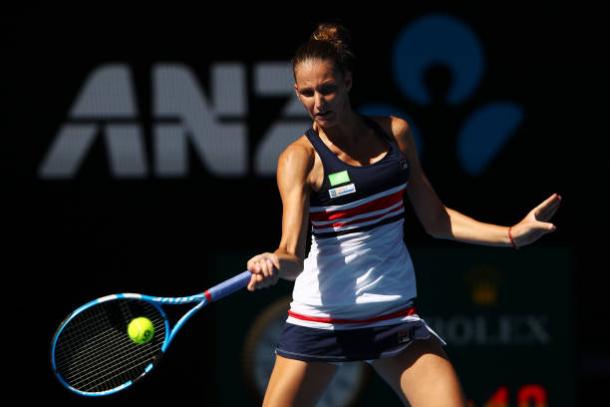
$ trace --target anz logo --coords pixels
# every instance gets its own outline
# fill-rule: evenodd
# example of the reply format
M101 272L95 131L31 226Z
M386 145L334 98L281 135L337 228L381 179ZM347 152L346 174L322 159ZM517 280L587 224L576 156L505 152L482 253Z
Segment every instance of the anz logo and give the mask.
M71 179L77 176L97 137L103 137L111 176L118 179L161 178L183 178L189 175L188 149L192 148L209 173L218 177L243 177L249 175L250 167L260 177L274 177L278 154L311 124L309 118L293 93L291 67L289 62L258 62L253 65L253 93L256 98L286 98L286 103L277 118L266 131L250 157L248 122L248 88L245 63L216 63L211 65L209 93L201 87L194 72L186 65L161 63L152 65L150 137L145 137L139 117L133 80L129 66L125 64L109 64L100 66L90 73L71 107L67 121L61 126L38 169L38 176L43 179ZM428 15L406 25L395 41L392 64L395 85L409 102L426 107L431 101L424 85L424 75L432 65L446 66L453 78L445 103L458 106L474 95L483 75L485 63L481 46L475 34L461 21L451 16ZM495 101L479 107L466 117L458 132L457 154L463 170L471 176L481 176L523 120L524 114L522 107L508 101ZM361 112L367 114L392 114L405 118L411 123L420 152L425 147L415 121L397 107L382 102L356 107Z
M157 64L152 66L151 114L155 121L151 124L152 158L148 157L134 92L134 84L129 67L124 64L102 65L90 74L70 110L68 121L63 124L51 145L39 169L39 177L47 179L74 179L97 137L103 136L112 176L121 179L145 178L152 174L161 178L188 177L188 148L192 146L208 171L216 176L239 177L247 175L249 166L248 126L244 118L248 111L245 65L237 63L218 63L211 66L211 97L202 90L195 75L188 66L177 64ZM270 127L255 150L254 169L259 176L274 175L278 155L297 134L302 134L309 124L306 113L293 93L290 63L262 62L254 66L254 94L260 97L285 97L287 102L279 118Z

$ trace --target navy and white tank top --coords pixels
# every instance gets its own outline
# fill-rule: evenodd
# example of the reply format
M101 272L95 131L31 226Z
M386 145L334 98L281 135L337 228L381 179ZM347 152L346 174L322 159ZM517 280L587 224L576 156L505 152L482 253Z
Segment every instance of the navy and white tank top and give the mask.
M382 159L375 163L363 166L353 166L342 161L325 145L313 129L309 129L306 135L321 159L324 171L324 180L319 191L310 191L310 220L312 227L312 245L304 264L304 270L296 279L287 323L326 329L349 329L393 324L412 319L418 319L411 306L416 294L415 276L410 256L403 240L404 209L403 200L409 177L409 165L393 138L384 132L378 124L363 116L364 121L388 144L388 151Z

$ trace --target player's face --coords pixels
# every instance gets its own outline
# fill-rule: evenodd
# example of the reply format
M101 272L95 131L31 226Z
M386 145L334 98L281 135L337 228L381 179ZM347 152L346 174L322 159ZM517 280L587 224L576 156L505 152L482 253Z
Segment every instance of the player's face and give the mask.
M351 73L347 72L343 74L335 67L333 62L329 60L311 59L302 62L295 67L295 89L297 96L311 117L323 128L329 128L340 122L342 117L350 111L349 92L352 84Z

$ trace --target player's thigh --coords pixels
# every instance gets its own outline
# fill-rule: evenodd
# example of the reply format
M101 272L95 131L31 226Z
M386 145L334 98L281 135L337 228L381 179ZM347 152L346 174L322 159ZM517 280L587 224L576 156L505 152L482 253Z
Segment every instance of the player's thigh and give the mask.
M375 370L403 399L407 399L412 407L424 407L428 406L443 407L462 407L466 404L457 374L436 336L426 340L418 340L414 342L403 352L393 357L376 360L372 364Z
M329 363L317 362L307 362L285 358L276 354L276 361L266 391L263 403L263 407L290 406L314 406L324 391L337 369L337 366Z

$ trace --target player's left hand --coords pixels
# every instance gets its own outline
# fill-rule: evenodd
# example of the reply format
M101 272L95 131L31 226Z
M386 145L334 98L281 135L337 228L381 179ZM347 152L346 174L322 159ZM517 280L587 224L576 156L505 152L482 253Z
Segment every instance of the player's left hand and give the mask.
M557 228L550 220L558 209L562 198L556 192L548 198L530 211L524 219L512 227L512 233L513 239L517 247L521 247L533 243L547 233L554 232Z

